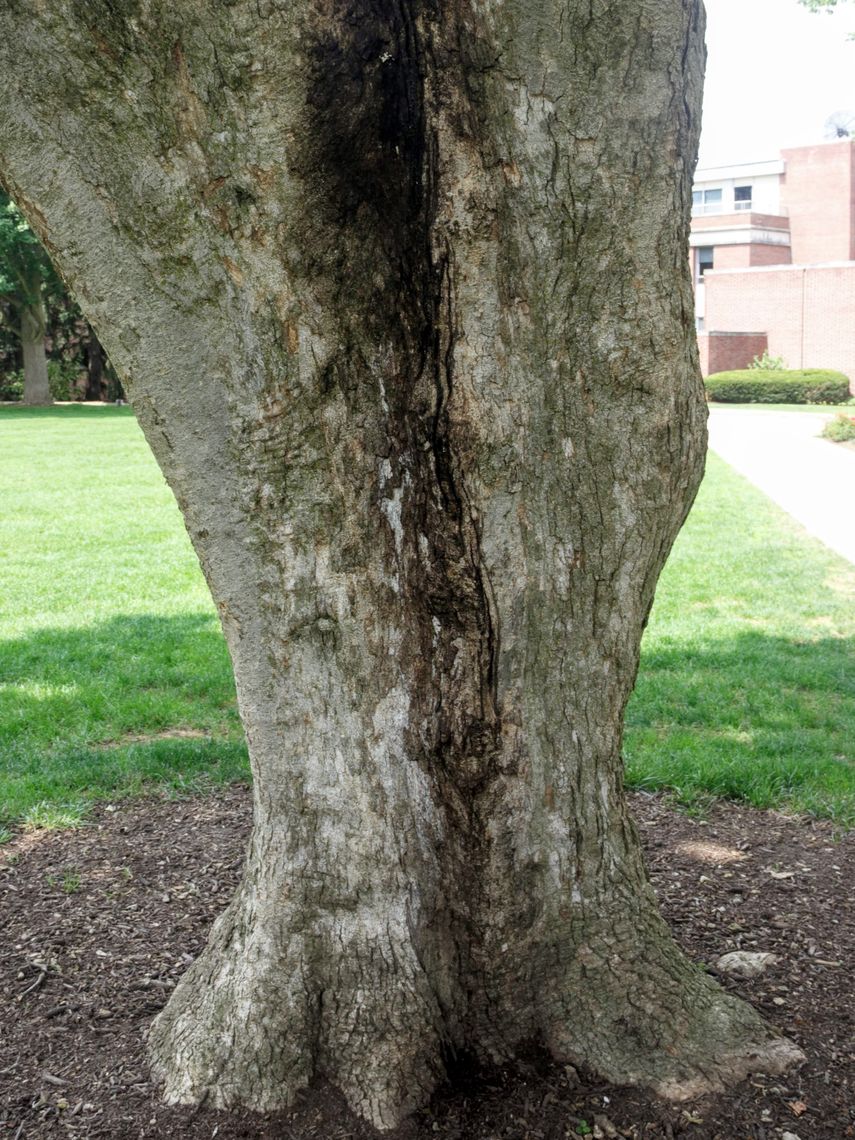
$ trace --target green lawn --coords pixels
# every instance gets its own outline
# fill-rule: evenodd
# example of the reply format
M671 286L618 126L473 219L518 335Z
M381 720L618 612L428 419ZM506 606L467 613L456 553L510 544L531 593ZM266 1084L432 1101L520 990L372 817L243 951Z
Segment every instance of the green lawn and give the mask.
M753 411L781 411L801 413L805 412L832 416L838 413L855 414L855 396L846 404L825 405L815 404L779 404L743 403L716 401L709 401L709 408L718 410Z
M210 598L175 504L129 409L67 407L42 410L0 408L0 795L0 823L47 810L39 804L69 804L72 814L87 800L128 794L151 784L180 789L246 776L247 762L236 707L229 660Z
M128 409L70 407L42 410L0 408L0 826L28 817L34 823L74 822L88 802L155 788L182 791L248 776L227 654L207 591L175 505ZM758 805L792 807L855 823L855 569L826 551L714 456L698 502L665 571L645 641L638 687L629 707L625 749L630 783L637 786L673 788L684 803L695 803L710 795L738 795Z
M716 456L710 455L705 479L694 508L663 573L644 643L638 682L627 712L625 751L629 783L642 787L671 787L683 801L690 804L711 795L739 797L758 806L790 808L830 817L851 826L855 819L855 567L828 551Z

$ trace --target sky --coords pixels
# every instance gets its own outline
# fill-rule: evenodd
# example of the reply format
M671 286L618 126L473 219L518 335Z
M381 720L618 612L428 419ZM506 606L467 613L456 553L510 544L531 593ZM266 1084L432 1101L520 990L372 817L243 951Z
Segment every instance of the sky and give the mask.
M834 14L809 12L794 0L706 0L708 57L699 167L777 157L781 148L822 140L824 122L833 111L848 110L855 116L855 41L847 40L847 33L855 31L855 4L842 4Z

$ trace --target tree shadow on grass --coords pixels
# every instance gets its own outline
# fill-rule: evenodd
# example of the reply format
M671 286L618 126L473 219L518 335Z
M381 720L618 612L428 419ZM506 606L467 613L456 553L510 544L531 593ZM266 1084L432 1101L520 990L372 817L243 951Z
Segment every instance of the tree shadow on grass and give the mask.
M177 616L124 616L81 628L40 630L22 639L0 642L0 819L17 819L33 802L130 794L152 785L191 789L203 783L247 778L248 762L235 705L234 683L223 637L213 613L195 613ZM628 782L633 786L673 788L686 803L710 795L739 797L759 806L785 805L855 823L855 639L831 638L797 641L752 631L702 645L660 644L644 651L638 683L627 713L626 749ZM196 729L199 735L168 735L175 728Z
M133 409L128 405L117 406L112 404L96 405L89 405L77 403L39 407L26 406L22 404L6 404L0 408L0 418L8 417L12 420L52 419L56 420L85 419L91 421L99 418L134 417Z
M236 709L234 684L227 649L214 614L196 613L177 616L123 616L80 628L40 630L20 639L0 641L0 819L16 819L35 802L132 794L154 784L178 789L248 777L247 757Z
M637 686L627 711L625 746L628 783L634 786L673 788L687 803L705 795L739 797L758 806L787 806L855 823L855 638L824 638L796 641L751 630L726 640L716 640L702 646L660 645L643 652Z

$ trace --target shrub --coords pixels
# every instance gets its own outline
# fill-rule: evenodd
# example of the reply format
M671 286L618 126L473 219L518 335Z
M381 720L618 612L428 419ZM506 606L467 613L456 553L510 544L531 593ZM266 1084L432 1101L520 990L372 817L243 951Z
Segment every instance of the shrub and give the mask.
M822 437L838 442L855 441L855 417L844 414L837 414L834 419L827 422L821 433Z
M21 370L7 372L5 375L0 375L0 402L17 401L21 401L23 394L23 374Z
M713 374L704 381L707 398L713 401L733 403L768 403L831 404L846 403L849 398L849 380L843 373L826 370L776 370L747 369Z
M77 385L77 381L81 371L79 365L72 360L61 358L57 360L49 359L47 363L50 393L53 399L59 401L70 401L83 399Z
M783 371L786 367L783 357L773 357L769 353L767 348L763 353L754 357L748 366L749 370L776 371Z

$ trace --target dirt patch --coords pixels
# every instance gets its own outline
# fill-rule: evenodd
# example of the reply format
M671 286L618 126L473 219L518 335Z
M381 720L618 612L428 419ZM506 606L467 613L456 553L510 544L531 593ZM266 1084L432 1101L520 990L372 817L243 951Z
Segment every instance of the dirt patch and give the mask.
M245 788L182 802L140 801L99 811L87 829L22 838L0 849L0 892L4 930L0 963L0 1138L23 1140L38 1137L310 1140L374 1140L377 1134L350 1115L333 1089L313 1088L292 1112L269 1116L164 1107L149 1081L142 1044L144 1030L203 943L212 919L226 905L238 878L249 821L249 798ZM726 988L748 999L800 1045L808 1057L802 1069L783 1078L755 1077L728 1093L677 1106L586 1078L535 1053L508 1067L480 1072L461 1063L452 1083L420 1114L394 1134L394 1140L561 1140L582 1135L622 1136L634 1140L781 1140L786 1131L804 1140L841 1140L855 1136L851 968L855 946L855 833L838 840L829 824L727 805L715 807L704 824L674 811L659 798L637 795L632 799L663 909L686 952L712 969L719 956L733 950L769 951L779 960L753 981L721 979Z
M200 739L209 738L213 735L210 731L193 728L172 728L150 733L127 733L118 738L99 742L97 748L113 748L126 745L140 743L149 743L162 740L183 739Z

